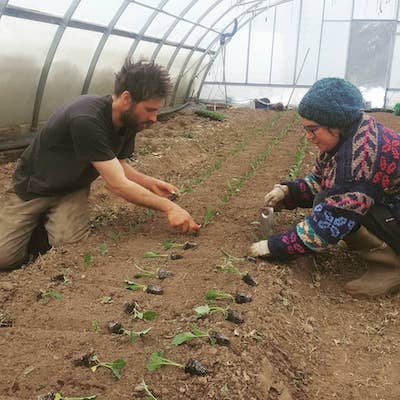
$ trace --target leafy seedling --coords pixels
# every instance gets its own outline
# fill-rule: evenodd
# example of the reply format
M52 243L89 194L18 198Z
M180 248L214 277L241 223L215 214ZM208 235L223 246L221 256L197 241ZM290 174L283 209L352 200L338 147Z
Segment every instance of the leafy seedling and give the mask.
M104 256L106 255L108 251L107 245L104 241L99 247L100 249L101 255Z
M205 298L207 301L211 301L224 299L228 299L233 300L233 296L230 294L218 291L219 290L208 290L205 294Z
M224 316L225 319L231 322L236 324L240 324L244 322L244 320L242 316L237 312L228 308L226 308L205 304L207 305L199 306L194 309L196 313L195 316L196 319L203 318L216 312L222 312Z
M193 359L189 359L186 365L180 364L165 358L162 352L153 352L151 355L149 360L147 364L147 369L150 371L154 371L162 366L166 365L175 366L180 368L191 375L196 375L203 376L207 374L207 369L198 361Z
M95 332L98 333L100 331L100 327L98 321L96 320L92 320L92 326Z
M208 110L201 109L193 111L195 114L200 116L203 117L218 121L222 121L225 119L225 115L219 112Z
M172 340L172 344L179 345L190 341L196 338L208 338L209 342L213 345L215 344L227 346L230 342L227 337L219 333L214 331L208 332L202 331L194 327L191 332L183 332L176 335Z
M255 286L258 284L257 283L254 279L247 271L243 273L237 267L233 265L233 263L230 259L226 259L224 265L219 265L217 266L217 270L218 272L229 273L233 273L239 275L243 281L247 284L251 286Z
M58 392L57 393L51 392L50 393L43 395L38 396L38 400L96 400L97 398L97 396L96 395L92 396L78 397L66 397L62 396L62 394Z
M65 283L71 282L71 280L64 274L59 274L52 277L52 281L56 282L60 282L64 284Z
M176 243L170 240L165 240L162 244L164 250L168 250L172 248L181 248L184 250L193 249L197 247L198 245L197 243L193 242L186 241L186 242L182 244L180 243Z
M122 324L116 321L110 321L108 324L108 331L111 333L118 334L122 334L128 336L131 343L134 343L137 337L143 337L153 328L149 328L142 331L138 331L126 330L122 325Z
M163 257L165 258L169 257L173 260L175 260L183 258L184 257L174 252L173 251L170 255L166 254L162 254L157 252L149 251L150 252L146 252L143 257L146 258L159 258Z
M159 279L162 280L172 276L171 272L161 268L159 268L155 271L156 272L143 269L137 265L134 265L141 271L134 275L135 280L136 279L144 277L150 277L155 276Z
M90 252L86 252L83 257L83 260L85 269L89 268L93 261L93 258Z
M91 356L91 361L95 363L94 364L91 368L91 369L94 373L97 369L97 368L102 367L110 369L115 377L118 379L122 378L121 377L121 370L126 364L125 360L121 358L115 360L111 362L100 362L96 354L95 354Z
M148 387L143 378L140 385L142 390L145 392L146 396L146 400L157 400L157 399L151 392Z
M158 295L162 295L163 294L163 290L160 286L156 285L146 285L127 280L125 280L125 288L129 290L137 290L141 289L147 293L152 294Z
M217 210L210 207L208 207L205 215L203 219L203 223L202 224L203 226L207 226L212 221L215 216L217 212Z
M125 302L123 306L124 311L129 314L133 315L133 319L137 319L141 320L150 321L154 320L158 315L157 311L149 310L141 311L139 305L135 302Z
M41 289L37 295L37 300L49 298L56 299L61 299L65 296L63 294L56 291L52 290L51 289L46 291Z

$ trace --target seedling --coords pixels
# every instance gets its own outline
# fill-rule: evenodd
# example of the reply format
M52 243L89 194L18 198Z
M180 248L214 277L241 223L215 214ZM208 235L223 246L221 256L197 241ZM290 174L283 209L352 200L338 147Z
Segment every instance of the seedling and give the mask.
M137 337L143 337L153 328L144 329L146 330L140 331L126 330L122 325L122 324L116 321L110 321L108 324L108 329L110 333L119 334L123 334L129 337L130 343L134 343Z
M98 321L96 320L92 320L92 326L95 332L98 333L100 331L100 327Z
M216 306L214 306L206 304L206 305L201 306L197 307L194 309L196 313L195 317L196 319L203 318L208 315L210 315L216 312L222 312L224 316L225 319L231 322L236 324L240 324L244 322L243 318L240 314L235 311L228 308L224 308Z
M169 255L167 254L161 254L157 252L149 251L150 252L146 252L143 257L146 258L156 258L165 257L169 257Z
M228 299L233 300L233 296L230 294L218 291L219 290L208 290L205 294L205 299L209 301L219 300L224 299Z
M213 207L208 207L205 215L203 219L203 223L202 224L203 226L207 226L212 221L215 216L217 212L217 210L212 208Z
M47 394L39 396L38 395L38 400L96 400L97 398L97 396L96 395L92 396L80 397L66 397L62 396L62 394L57 392L57 393L52 392Z
M127 313L132 315L134 319L138 319L147 321L151 321L155 319L158 315L159 314L155 311L151 310L140 311L140 309L139 305L135 302L125 302L123 306L124 311Z
M186 242L182 244L173 242L174 241L169 240L165 240L162 244L164 250L168 250L172 248L181 248L184 250L193 249L197 247L198 246L197 243L193 242L186 241Z
M161 295L163 294L163 290L160 286L156 285L146 285L127 280L125 280L126 286L125 284L126 289L131 290L137 290L141 289L146 292L150 294Z
M52 281L64 283L72 282L71 281L65 274L59 274L52 277Z
M65 296L63 294L56 291L52 290L51 289L46 291L41 289L37 295L37 298L38 300L48 298L57 299L61 299Z
M164 269L160 268L159 268L155 271L151 271L143 269L137 265L135 263L136 268L137 268L141 271L133 276L135 277L133 278L138 278L155 276L159 279L162 280L172 276L172 273Z
M179 345L190 341L196 338L204 338L202 337L208 338L209 342L213 345L215 344L227 346L230 343L227 337L219 333L214 331L208 332L202 331L194 327L191 332L183 332L176 335L172 340L172 344Z
M207 369L198 361L193 359L189 359L186 365L180 364L165 358L162 352L153 352L151 355L149 360L147 364L147 369L150 371L154 371L164 365L176 366L182 369L187 373L191 375L196 375L203 376L207 374Z
M93 258L90 252L86 252L83 257L84 265L85 269L89 268L93 261Z
M101 255L105 256L106 255L108 251L107 245L104 241L100 246L99 248L100 248Z
M104 367L110 369L115 377L118 379L122 378L121 377L121 370L126 364L125 360L121 358L115 360L111 362L100 362L96 354L93 354L90 359L94 364L95 365L91 366L91 370L94 372L96 371L98 367Z
M157 400L157 399L150 391L148 387L143 378L140 385L143 390L146 394L147 395L146 400Z
M202 117L203 117L218 121L222 121L225 119L225 115L221 113L215 111L207 110L195 110L194 113Z
M225 261L225 265L219 265L217 266L217 270L218 272L229 273L233 273L239 275L243 281L247 284L251 286L255 286L258 284L257 283L254 279L247 271L243 273L237 267L233 265L232 261L230 259L226 259Z
M118 241L119 237L119 234L111 231L110 231L106 233L106 236L113 240L114 242Z

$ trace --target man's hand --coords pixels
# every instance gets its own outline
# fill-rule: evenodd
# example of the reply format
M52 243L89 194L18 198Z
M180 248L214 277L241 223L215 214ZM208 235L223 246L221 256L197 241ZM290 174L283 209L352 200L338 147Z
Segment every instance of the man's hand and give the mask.
M195 222L187 211L175 204L166 212L169 222L172 227L180 229L184 233L195 231L197 231L200 229L200 225Z
M149 177L150 178L148 183L146 187L155 194L161 197L170 198L172 194L174 194L178 193L179 189L173 185L163 181L155 178Z
M279 184L275 184L273 190L266 194L264 199L265 203L266 206L271 207L280 207L282 202L289 192L289 190L288 186Z
M249 255L253 257L258 257L269 256L270 254L269 248L268 245L268 240L262 240L251 245L249 251Z

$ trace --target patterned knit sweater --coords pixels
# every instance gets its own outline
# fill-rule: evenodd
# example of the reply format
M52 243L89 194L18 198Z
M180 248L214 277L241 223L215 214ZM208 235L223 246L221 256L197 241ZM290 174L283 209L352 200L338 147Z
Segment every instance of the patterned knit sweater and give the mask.
M313 251L318 252L336 244L358 226L360 220L368 211L373 204L378 204L389 199L400 224L400 134L396 133L377 122L373 117L364 114L354 135L343 142L334 154L322 153L318 156L311 174L302 179L281 183L289 186L289 194L285 200L284 208L291 209L298 207L308 208L313 207L313 212L291 230L271 236L268 240L271 257L282 260L299 256ZM321 201L317 199L323 190L324 194Z

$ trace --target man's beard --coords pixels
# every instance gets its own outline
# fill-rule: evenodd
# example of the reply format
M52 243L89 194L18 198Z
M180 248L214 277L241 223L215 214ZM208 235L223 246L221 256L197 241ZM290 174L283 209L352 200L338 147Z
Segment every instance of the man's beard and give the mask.
M123 126L135 132L138 132L152 125L153 122L151 121L142 122L138 120L138 118L135 112L134 111L134 106L132 106L129 110L122 112L121 117L121 122Z

